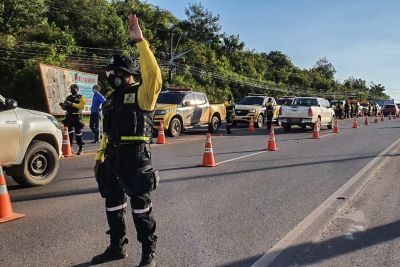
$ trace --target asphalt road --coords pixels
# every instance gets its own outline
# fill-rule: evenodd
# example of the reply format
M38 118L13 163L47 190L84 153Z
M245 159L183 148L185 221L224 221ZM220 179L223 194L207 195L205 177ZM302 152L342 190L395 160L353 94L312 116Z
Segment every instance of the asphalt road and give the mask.
M153 145L153 163L161 172L162 180L159 189L152 194L155 214L157 219L159 240L157 257L159 266L249 266L261 256L304 218L377 155L400 137L400 120L393 120L356 129L351 128L352 121L340 121L341 134L331 134L331 130L322 130L320 140L313 140L311 130L293 129L291 133L283 133L281 129L276 130L279 151L274 152L264 151L268 140L267 129L259 129L252 134L243 128L234 130L234 135L216 134L212 139L216 162L224 162L214 168L198 167L202 160L205 140L205 131L197 131L174 140L168 139L169 145ZM87 266L92 256L102 252L107 245L107 227L103 201L97 192L97 187L92 171L94 154L87 151L86 155L61 160L60 172L56 180L48 186L39 188L21 188L10 181L9 189L15 211L26 214L26 218L0 225L0 238L6 245L0 246L0 266ZM131 217L128 212L129 258L103 266L131 266L139 263L140 249L136 239Z

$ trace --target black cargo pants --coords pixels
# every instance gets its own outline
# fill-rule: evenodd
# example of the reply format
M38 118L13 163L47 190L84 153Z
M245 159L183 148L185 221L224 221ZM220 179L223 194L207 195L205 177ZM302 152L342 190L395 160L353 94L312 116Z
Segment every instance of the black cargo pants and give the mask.
M140 145L120 145L117 152L110 157L106 155L106 166L111 166L111 168L107 167L107 193L105 202L107 219L110 229L111 246L122 246L125 240L126 230L125 220L124 216L126 212L127 202L127 197L125 192L129 193L133 219L137 234L137 239L142 245L143 253L148 253L155 252L157 237L154 233L156 229L156 222L153 216L152 207L152 203L150 197L150 192L142 193L136 193L135 187L138 187L139 182L137 174L139 168L151 167L151 155L149 145L142 144ZM116 174L120 180L118 182Z
M82 130L84 126L83 122L82 121L82 115L78 114L68 114L67 113L66 118L63 122L63 124L67 127L68 127L70 143L72 146L74 138L74 133L76 137L76 142L78 146L82 146L83 144L83 137Z

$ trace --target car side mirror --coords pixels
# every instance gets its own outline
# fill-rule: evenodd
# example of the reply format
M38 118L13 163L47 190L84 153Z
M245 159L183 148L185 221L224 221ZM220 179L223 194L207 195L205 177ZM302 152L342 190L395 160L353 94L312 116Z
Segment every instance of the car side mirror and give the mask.
M191 106L191 102L192 101L188 100L183 102L183 106Z
M7 109L13 109L17 107L18 106L17 101L14 101L16 100L10 98L6 98L5 103L6 110Z

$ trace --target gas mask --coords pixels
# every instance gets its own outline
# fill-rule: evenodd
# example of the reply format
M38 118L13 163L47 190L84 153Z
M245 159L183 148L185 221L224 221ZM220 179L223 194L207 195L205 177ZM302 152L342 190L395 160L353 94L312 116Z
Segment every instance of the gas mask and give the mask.
M127 78L129 74L123 71L115 70L108 70L110 71L106 71L106 74L108 83L112 88L117 90L125 88L127 84Z

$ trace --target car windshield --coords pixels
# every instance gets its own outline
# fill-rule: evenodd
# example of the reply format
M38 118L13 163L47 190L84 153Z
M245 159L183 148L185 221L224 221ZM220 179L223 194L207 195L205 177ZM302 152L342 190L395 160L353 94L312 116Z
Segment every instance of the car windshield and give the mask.
M295 98L292 104L292 105L297 106L317 106L318 104L317 99L301 98L297 98L296 100Z
M161 92L158 97L157 102L159 104L180 104L186 94L185 93L177 92Z
M361 103L360 105L364 107L368 107L368 103Z
M239 101L238 104L243 105L263 105L264 99L264 97L246 97Z
M293 100L294 99L278 99L277 101L276 99L277 105L285 105L287 106L291 104Z

